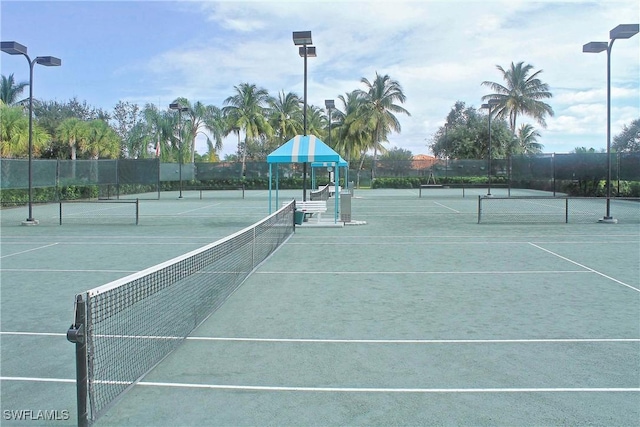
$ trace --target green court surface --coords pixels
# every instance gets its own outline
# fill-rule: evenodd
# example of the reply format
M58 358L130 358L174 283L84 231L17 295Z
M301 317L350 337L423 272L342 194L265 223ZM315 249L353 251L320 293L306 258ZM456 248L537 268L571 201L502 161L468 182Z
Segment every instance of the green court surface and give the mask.
M424 425L557 426L640 426L640 223L601 224L597 221L574 223L477 223L478 189L463 195L409 190L356 190L351 203L353 220L367 223L336 228L302 227L169 356L120 399L94 424L98 426L409 426ZM27 213L25 207L1 211L0 355L2 425L75 425L76 417L74 345L66 341L66 332L72 322L74 295L194 250L257 222L268 215L268 191L226 192L220 191L201 197L198 193L163 193L160 200L140 200L139 225L106 215L98 221L70 221L58 226L55 207L34 206L34 217L41 220L40 226L20 226ZM301 191L280 191L280 201L301 197Z

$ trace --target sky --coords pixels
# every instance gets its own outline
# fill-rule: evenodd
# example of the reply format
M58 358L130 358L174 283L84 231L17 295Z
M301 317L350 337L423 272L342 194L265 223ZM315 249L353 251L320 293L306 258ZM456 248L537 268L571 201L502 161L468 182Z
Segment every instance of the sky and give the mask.
M512 62L530 64L554 96L546 101L555 110L545 129L525 115L517 123L531 123L540 133L545 153L567 153L578 147L606 149L607 54L582 53L582 46L591 41L609 41L609 31L620 24L637 24L640 19L640 4L637 0L561 1L506 0L337 1L59 1L1 0L0 5L0 34L2 41L15 41L27 46L30 57L51 55L62 59L62 67L34 67L34 98L62 103L74 98L110 112L120 100L143 106L149 102L164 110L178 96L222 108L236 86L246 82L268 90L272 97L283 91L303 95L304 63L292 41L292 31L311 31L317 57L308 59L308 104L323 107L325 99L335 99L337 108L344 109L337 97L364 87L360 79L373 80L377 72L399 82L407 98L403 106L412 116L398 114L402 132L389 134L387 148L399 147L415 154L431 154L429 144L455 103L462 100L468 107L480 107L482 97L492 92L482 81L503 82L498 66L509 68ZM611 57L611 121L612 137L640 116L640 34L628 39L614 41ZM0 74L29 82L29 67L23 56L0 54ZM222 157L236 151L237 136L224 139ZM206 153L204 136L197 139L197 152Z

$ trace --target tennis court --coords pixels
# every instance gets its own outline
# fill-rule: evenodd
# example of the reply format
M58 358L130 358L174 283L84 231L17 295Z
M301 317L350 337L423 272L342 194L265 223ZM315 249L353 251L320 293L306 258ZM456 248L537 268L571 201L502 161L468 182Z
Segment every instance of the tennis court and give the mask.
M301 227L241 285L229 299L173 352L102 415L94 425L243 425L639 425L640 417L640 225L633 221L616 224L581 223L478 223L478 198L471 193L464 198L435 192L419 198L417 190L356 190L351 216L368 224L338 228ZM74 345L66 341L66 331L73 320L74 295L202 247L263 219L268 213L267 191L247 191L244 199L229 191L201 198L197 193L186 193L182 200L163 194L161 200L140 201L139 224L103 221L95 224L43 222L37 227L19 226L25 212L2 212L1 271L1 360L3 425L75 425L76 417ZM280 191L282 199L300 196L300 191ZM33 419L28 423L18 420L18 415Z

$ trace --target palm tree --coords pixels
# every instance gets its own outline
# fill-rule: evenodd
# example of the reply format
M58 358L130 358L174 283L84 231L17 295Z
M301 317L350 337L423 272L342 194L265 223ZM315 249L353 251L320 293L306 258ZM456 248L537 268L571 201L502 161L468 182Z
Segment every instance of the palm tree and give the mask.
M516 137L517 147L517 151L523 154L537 154L542 153L544 146L536 141L539 136L540 138L540 133L536 130L529 124L522 124L518 130Z
M91 159L99 159L100 157L117 158L120 151L120 139L116 132L103 120L96 119L86 123L87 129L86 142L83 146L84 151L88 153Z
M317 136L323 135L328 124L328 119L324 114L324 110L317 106L312 105L308 105L307 110L307 134L313 134Z
M161 161L166 162L174 162L177 158L178 146L173 137L174 122L177 117L166 111L161 111L153 104L146 104L142 112L143 120L145 124L145 128L136 132L137 138L129 143L136 147L136 151L145 152L150 148L154 149L156 153L156 157L160 157Z
M29 138L28 127L28 118L21 107L12 107L0 104L0 156L4 158L28 157L28 142ZM38 155L52 137L41 127L35 124L32 130L32 134L33 154Z
M378 150L382 147L382 143L388 141L388 134L394 131L399 133L401 130L401 125L394 113L410 114L406 109L395 103L397 102L404 103L406 98L399 83L395 80L393 80L387 75L381 76L376 71L376 78L371 82L364 77L360 80L366 87L366 91L360 91L364 99L363 111L358 114L360 119L365 121L367 127L373 128L373 136L371 148L374 150L372 173L372 179L375 179L375 166Z
M303 129L302 122L303 122L302 111L300 107L301 100L299 96L294 93L290 92L286 94L282 91L278 94L278 98L270 98L269 102L269 122L281 144L292 138L296 135L302 133Z
M16 84L14 79L14 75L10 74L8 78L3 75L1 76L0 89L0 99L4 104L10 106L21 102L23 101L18 101L18 98L22 92L23 92L24 88L28 86L28 82L23 82Z
M516 65L512 62L508 71L499 65L495 66L502 74L505 85L499 83L484 81L482 85L490 87L495 93L483 96L483 102L494 98L500 102L495 110L496 118L508 118L511 131L515 134L517 117L521 114L532 116L541 126L546 127L545 117L554 115L552 107L540 100L552 97L548 85L544 83L538 78L542 70L529 75L533 68L531 64L520 62Z
M361 120L359 116L363 110L363 105L365 102L365 97L362 91L356 90L337 97L341 101L344 112L338 109L332 112L335 118L333 140L334 149L344 157L348 163L359 160L359 164L356 175L356 186L359 187L360 173L365 157L366 151L372 146L373 136L373 128L369 127L369 123L363 120Z
M273 129L265 117L266 108L270 99L267 89L259 88L254 84L242 83L238 86L234 86L235 95L228 97L224 102L225 106L222 110L223 115L227 121L228 134L234 127L242 130L245 134L245 140L242 147L238 147L242 152L242 174L244 177L247 151L246 148L251 142L255 142L261 135L271 136L273 133Z
M134 159L144 159L152 156L150 148L156 148L156 151L159 150L159 142L156 146L156 136L149 124L144 121L140 121L135 123L132 128L128 130L122 143L122 148L120 152L120 157Z
M211 105L206 105L198 101L192 104L185 98L177 98L174 102L188 108L187 112L182 114L182 118L188 120L188 121L182 128L187 140L189 141L190 155L190 162L195 163L195 145L197 136L201 134L205 136L208 144L212 142L206 131L210 132L215 142L214 148L219 151L222 147L222 139L225 130L224 121L220 109Z
M77 160L77 152L79 148L82 151L86 143L88 136L88 128L85 122L77 118L70 118L63 121L56 130L57 137L58 139L67 143L71 150L71 160Z
M338 99L342 104L343 111L337 108L332 112L334 119L333 126L336 137L332 140L335 150L341 154L347 161L356 160L359 154L369 143L371 132L366 127L361 126L361 122L357 120L357 114L360 109L364 99L358 90L339 95Z

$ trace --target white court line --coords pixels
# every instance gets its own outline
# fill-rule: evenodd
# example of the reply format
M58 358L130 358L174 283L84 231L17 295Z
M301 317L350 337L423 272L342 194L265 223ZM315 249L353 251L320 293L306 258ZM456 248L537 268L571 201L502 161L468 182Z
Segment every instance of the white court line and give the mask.
M406 242L375 242L376 246L431 246L436 245L440 246L479 245L520 245L529 243L530 236L523 236L525 240L493 241L489 242L485 241L473 241L469 242L457 241L435 242L431 241ZM575 241L549 241L544 243L562 244L571 245L579 244L584 245L607 245L619 245L624 244L635 245L639 244L637 240L617 240L609 242L597 241ZM292 245L299 245L314 246L323 245L346 246L370 246L371 242L348 242L340 243L331 241L325 242L314 242L292 242L287 244ZM382 239L382 237L368 236L373 239ZM415 239L427 239L427 237L415 237ZM365 236L358 236L361 238Z
M375 242L376 246L431 246L436 245L440 246L463 245L492 245L513 244L517 245L528 244L529 242L525 240L521 241L476 241L464 242L460 241L432 242L434 241L426 242ZM326 242L308 241L310 242L293 242L288 244L293 245L302 245L315 246L322 245L345 246L357 246L355 245L366 246L371 245L371 242L348 242L340 243L328 241ZM613 241L609 242L593 241L550 241L544 243L553 244L596 244L600 245L607 244L612 244L616 245L623 244L632 244L637 245L639 241Z
M136 384L140 386L153 387L230 390L261 391L313 392L352 393L406 393L437 394L452 393L450 394L473 393L584 393L640 392L640 388L616 388L612 387L600 388L485 388L378 388L364 387L360 388L354 387L316 387L280 386L231 385L182 383L155 382L142 381ZM75 379L46 378L30 377L0 377L0 381L46 382L67 383L76 383ZM107 384L120 384L127 385L132 383L119 381L96 381L96 383Z
M212 204L209 204L205 206L193 209L180 212L179 212L175 215L180 215L192 212L203 209L208 209L208 208L221 205L221 203L216 203Z
M8 269L0 268L0 272L48 272L57 273L61 272L68 273L134 273L139 270L102 270L94 269L90 270L76 269Z
M294 338L290 339L284 338L244 338L222 337L190 337L185 338L188 340L199 341L263 342L288 343L335 343L358 344L506 344L539 343L617 343L640 342L640 338L621 338L569 339L467 339L462 340L448 339L433 340L407 339L386 340L382 339L314 339Z
M185 339L191 341L238 342L300 343L333 343L356 344L518 344L543 343L640 343L640 338L572 338L528 339L325 339L303 338L260 338L238 337L203 337L191 336L187 337L151 336L109 335L99 335L99 337L108 338L172 339ZM16 332L3 331L0 335L27 336L67 336L63 333Z
M460 211L456 210L445 205L437 202L434 202L434 204L435 204L442 207L450 210L456 213L461 213Z
M269 391L323 392L371 393L485 393L531 393L536 392L540 393L567 392L640 392L640 388L453 388L449 389L443 388L365 388L343 387L318 387L254 386L226 385L202 384L176 383L152 382L140 382L139 385L143 386L185 388L196 388L230 390Z
M461 271L378 271L368 271L283 271L257 271L253 274L276 274L281 275L283 274L310 275L314 274L319 275L323 274L338 275L351 275L355 274L360 275L372 274L381 275L394 275L411 274L438 275L442 274L447 275L493 275L524 274L562 274L591 273L591 271L581 270L570 270L560 271L558 270L544 271Z
M26 253L46 248L53 246L58 245L58 242L34 248L23 251L10 254L6 255L0 256L0 259L9 257Z
M66 334L64 333L53 333L31 332L18 332L4 331L0 331L0 335L7 335L28 336L57 336L55 337L62 336L66 336Z
M605 274L584 265L544 248L533 243L529 242L529 244L537 248L555 256L559 258L574 264L596 274L636 291L640 293L640 289L632 286Z
M45 382L66 383L77 383L76 379L70 379L50 378L28 377L13 377L1 376L0 381L13 381L36 382Z

